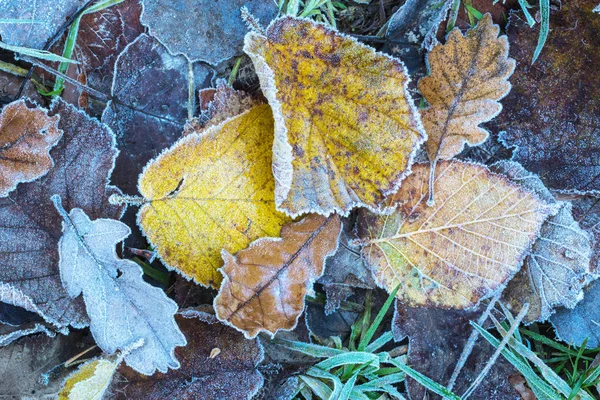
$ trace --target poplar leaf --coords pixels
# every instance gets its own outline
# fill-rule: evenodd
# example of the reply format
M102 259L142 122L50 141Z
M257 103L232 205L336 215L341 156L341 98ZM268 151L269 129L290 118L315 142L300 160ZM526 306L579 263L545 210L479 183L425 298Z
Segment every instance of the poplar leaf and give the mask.
M165 264L201 284L219 287L222 277L216 270L223 264L220 254L221 249L234 253L246 247L253 241L261 237L278 235L281 227L289 218L276 211L273 194L275 185L271 169L273 130L273 120L270 108L266 104L254 108L236 117L198 133L187 135L147 165L139 180L139 189L144 199L137 218L139 224Z
M275 121L273 168L276 183L275 198L279 209L294 217L306 213L330 214L334 212L347 215L352 208L363 206L379 212L386 196L396 191L404 177L408 174L414 154L425 138L413 101L406 89L409 78L401 61L376 52L372 49L323 25L307 20L287 16L274 21L264 34L252 31L246 35L244 51L251 57L260 80L262 90L272 108Z
M58 396L58 400L102 400L117 368L122 360L119 356L115 361L100 358L91 360L83 364L73 373L66 379Z
M0 197L6 197L19 183L32 181L46 174L54 164L49 153L51 148L56 144L62 135L62 131L58 127L58 116L49 117L46 110L38 107L30 107L24 99L6 105L0 114Z
M61 218L53 206L50 197L55 193L64 199L65 207L82 209L93 218L120 218L123 208L108 204L110 194L120 193L118 189L107 184L117 153L114 136L109 128L57 98L51 105L50 115L61 115L57 127L64 132L57 145L51 149L50 154L55 164L45 176L32 182L22 183L6 197L0 200L0 301L24 308L41 316L47 322L62 330L69 325L80 328L87 325L88 320L82 298L71 299L63 287L59 274L59 262L58 245L61 235Z
M506 283L519 269L544 220L554 209L535 194L503 177L490 172L485 166L455 161L438 163L435 173L436 206L427 206L429 167L422 164L414 166L413 172L389 201L398 205L390 216L380 216L367 212L362 214L358 223L358 234L363 244L363 256L373 270L377 283L390 292L400 283L397 299L411 306L434 306L446 308L468 308L503 288Z
M224 250L222 254L225 264L221 270L225 278L214 303L215 310L219 319L243 332L247 338L252 338L262 331L275 335L278 330L290 330L294 328L304 308L304 297L316 279L323 274L325 259L336 252L342 225L338 216L324 217L311 213L299 222L286 224L281 231L281 238L264 238L253 242L249 248L240 251L234 256Z
M590 270L591 246L591 236L582 229L573 217L571 203L558 203L539 178L527 171L517 162L504 161L495 164L491 167L493 171L504 174L515 183L520 184L535 192L548 203L557 203L558 211L555 215L550 216L543 224L539 236L534 243L530 253L526 258L522 268L509 283L504 291L502 300L514 310L520 310L524 303L529 303L529 309L523 321L527 323L547 320L557 306L572 308L583 298L583 287L594 277Z
M67 213L62 207L60 197L54 195L52 199L63 220L63 235L59 243L61 281L72 298L82 294L90 320L90 329L98 346L105 352L111 354L118 350L127 351L142 338L143 345L128 352L124 357L126 363L141 373L151 375L157 370L165 372L170 368L179 368L179 363L174 356L174 347L186 345L185 338L175 323L174 316L178 308L175 302L167 297L162 290L145 282L142 277L142 268L132 261L118 258L114 247L131 233L128 226L119 221L108 219L98 219L93 221L80 209L76 208Z
M478 125L491 119L500 113L502 107L498 100L507 95L511 87L508 79L515 69L515 60L508 58L508 41L505 35L498 37L499 27L493 24L490 14L485 14L476 27L463 36L458 28L451 31L445 44L435 46L428 54L428 60L430 75L421 79L417 85L430 106L421 112L423 124L428 136L426 146L429 157L432 162L442 159L449 159L461 152L466 143L472 146L483 143L488 137L489 133Z

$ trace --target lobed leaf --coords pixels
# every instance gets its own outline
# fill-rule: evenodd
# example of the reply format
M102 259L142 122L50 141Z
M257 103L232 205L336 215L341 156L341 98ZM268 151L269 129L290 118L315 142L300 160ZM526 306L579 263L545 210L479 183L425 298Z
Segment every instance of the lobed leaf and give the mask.
M358 233L363 245L363 256L371 267L378 284L389 291L401 284L397 298L411 306L423 305L447 308L467 308L503 288L506 283L520 268L523 259L539 232L542 222L555 209L528 190L512 183L504 177L491 173L485 166L454 161L438 163L435 173L436 207L428 207L426 203L429 170L426 165L418 164L397 193L389 199L391 204L398 203L395 210L390 216L379 216L365 211L359 220Z
M50 150L62 136L62 132L58 127L58 116L49 117L45 109L29 106L25 100L19 100L6 105L0 114L0 197L6 197L19 183L32 181L39 178L47 173L53 165L53 161L50 155Z
M421 112L423 124L428 136L426 147L431 162L441 159L447 160L461 152L466 143L472 146L483 143L488 137L489 133L478 125L491 119L500 113L502 106L498 101L509 93L511 86L508 79L515 69L515 60L508 58L508 41L505 35L498 37L499 27L493 24L491 14L486 14L479 22L475 28L470 30L463 36L458 28L451 31L445 44L435 46L427 55L430 75L421 79L417 85L430 106Z
M396 191L401 181L408 173L415 152L425 138L417 113L406 89L408 78L402 61L377 53L373 49L324 26L307 20L287 16L274 21L264 34L252 31L246 35L244 50L252 59L261 83L261 87L272 108L275 121L275 139L273 147L273 170L275 178L275 199L279 209L294 217L306 213L330 214L334 212L347 215L352 208L364 206L376 211L381 209L385 196Z
M304 297L314 281L323 274L325 259L336 251L342 226L338 216L327 217L311 214L299 222L286 224L281 230L281 238L263 238L252 243L249 248L240 251L234 256L223 250L222 254L225 264L221 270L224 276L224 280L218 295L215 299L214 306L219 319L243 332L247 338L252 338L262 331L275 335L278 330L290 330L294 328L300 315L304 309Z
M143 344L127 353L124 357L125 362L140 373L151 375L157 370L165 372L170 368L178 368L179 364L174 354L174 347L186 345L185 339L173 319L178 307L162 290L149 284L143 280L141 267L133 261L119 258L114 247L132 232L126 225L119 221L108 219L99 219L92 221L81 209L75 208L68 213L62 207L60 196L54 195L52 199L57 209L63 218L63 235L59 241L60 273L63 284L72 298L82 295L90 318L90 329L98 346L105 352L111 354L118 350L125 351L142 338Z
M273 120L270 108L266 105L261 105L200 133L187 135L146 166L139 180L139 189L145 199L138 214L138 223L166 265L201 284L218 287L223 277L216 271L222 264L221 249L234 253L248 246L252 241L265 236L277 236L283 224L289 220L286 216L276 211L273 194L275 185L271 170L273 127Z

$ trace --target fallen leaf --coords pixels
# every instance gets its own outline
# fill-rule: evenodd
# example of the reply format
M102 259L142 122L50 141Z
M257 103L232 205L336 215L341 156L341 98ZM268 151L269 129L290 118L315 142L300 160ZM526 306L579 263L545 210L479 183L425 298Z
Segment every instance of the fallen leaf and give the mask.
M138 215L138 222L146 236L156 249L164 264L203 285L218 287L223 277L216 270L222 265L221 248L233 253L245 248L253 241L261 237L278 235L282 225L289 219L276 211L273 195L275 185L271 171L273 120L270 108L265 104L204 131L200 134L187 135L147 165L139 180L139 189L144 199Z
M83 302L80 298L72 300L63 287L59 275L58 243L61 236L61 218L52 205L50 195L57 194L62 197L67 208L80 208L93 218L119 218L123 208L111 205L107 201L111 194L120 193L115 187L107 185L117 152L113 134L108 127L89 117L58 98L52 105L49 115L60 115L58 128L65 133L49 154L56 164L44 177L29 183L23 183L7 197L0 199L0 220L2 240L0 244L0 257L3 267L0 271L0 301L15 305L40 315L49 323L61 328L68 326L79 327L87 326L88 321Z
M517 60L518 66L512 80L513 90L503 101L504 111L498 118L498 128L507 131L500 134L500 139L508 146L516 146L514 158L528 170L538 174L548 187L568 192L600 193L600 167L598 163L598 127L600 123L600 78L596 66L600 64L600 19L592 10L597 3L592 0L573 0L563 4L560 12L550 13L550 30L544 48L535 64L531 65L531 58L537 45L537 35L533 35L521 14L511 13L507 30L511 46L511 55Z
M593 197L583 197L572 201L573 208L572 212L575 219L580 225L585 230L593 236L593 250L590 265L591 272L600 273L600 199Z
M167 374L157 373L150 377L144 376L123 365L119 370L120 377L114 379L110 389L116 400L124 399L131 400L158 400L169 399L190 400L194 399L215 400L249 400L263 386L263 377L258 368L264 356L263 350L258 340L247 340L238 332L217 322L209 323L194 317L185 318L179 315L175 318L187 338L188 346L176 348L176 354L181 363L181 369L169 371ZM215 358L209 357L213 348L219 348L222 352Z
M165 47L147 34L143 34L126 47L116 60L115 73L111 94L119 101L109 101L101 120L113 129L117 137L120 153L116 164L112 182L128 194L135 194L137 190L134 177L141 172L148 161L159 155L162 150L172 144L179 138L188 115L188 61L183 57L176 57L169 55ZM207 67L197 64L194 70L195 80L199 87L204 87L205 82L212 77L212 71Z
M558 306L573 308L583 297L583 288L593 277L590 271L591 243L591 236L581 229L571 214L572 205L568 203L557 203L560 207L555 215L551 215L543 224L539 235L534 244L521 269L509 283L503 293L502 300L513 310L520 310L525 303L529 303L529 309L523 321L528 324L537 321L546 321ZM513 162L500 162L492 166L492 171L503 174L513 181L533 191L549 203L556 203L552 195L537 176L526 171L520 164Z
M125 351L134 343L143 338L143 344L127 353L123 359L130 367L143 374L150 375L157 371L165 372L170 368L176 369L180 366L174 354L175 347L187 345L185 339L175 322L174 316L178 309L177 304L166 296L162 290L147 283L142 278L143 272L140 266L133 261L119 258L116 253L115 246L128 236L131 231L128 226L119 221L108 219L97 219L93 221L79 208L73 208L69 213L62 207L60 196L51 196L55 206L63 219L63 235L59 241L60 269L61 280L72 299L82 294L90 320L90 329L98 346L106 353L113 354L118 350Z
M371 271L364 261L361 254L361 247L352 243L356 239L354 233L356 218L356 214L352 213L349 217L343 219L343 229L340 236L338 249L335 254L327 258L325 265L325 270L323 276L316 282L323 285L326 295L325 314L329 315L338 309L343 301L353 294L356 288L367 289L374 289L376 286Z
M421 74L425 72L425 52L430 50L437 42L436 35L439 25L446 17L452 2L447 0L442 3L425 0L408 0L390 17L385 34L385 44L383 50L402 60L413 77L415 73Z
M90 335L80 331L74 331L67 336L61 335L52 338L42 334L24 337L4 347L0 347L0 392L6 399L24 399L49 400L57 399L64 380L71 371L63 366L66 361L92 346L93 342Z
M554 327L558 338L571 346L581 347L587 338L586 348L596 348L600 346L600 307L597 306L600 302L600 281L597 280L586 288L583 300L576 305L573 309L561 308L557 309L555 314L551 316L550 321Z
M37 107L28 105L25 100L19 100L5 106L0 114L0 197L6 197L8 193L15 189L19 183L30 182L46 174L54 164L48 152L58 141L62 135L62 131L58 129L58 116L48 117L47 110Z
M352 208L363 206L378 211L387 195L395 192L409 171L415 152L426 136L422 129L417 112L406 87L409 80L402 62L379 53L368 47L323 25L302 19L287 16L273 21L265 34L251 32L246 35L244 51L251 57L260 79L262 90L272 108L275 121L275 141L273 147L273 169L275 177L275 199L279 209L294 217L307 213L330 214L334 212L347 215Z
M183 54L191 61L203 61L215 65L236 55L241 52L246 26L241 16L240 9L245 6L256 17L267 23L277 15L277 5L271 0L231 0L225 1L203 0L173 0L167 3L160 0L142 0L144 11L142 15L142 23L148 27L151 35L157 38L168 48L171 54Z
M447 386L457 363L468 340L471 330L470 321L476 322L486 307L479 307L474 310L447 310L434 308L408 307L397 300L392 327L395 340L399 341L409 337L408 365L442 385ZM519 394L512 386L508 376L517 372L511 364L502 357L496 360L488 374L472 395L473 399L522 400ZM476 343L452 390L456 394L463 394L485 366L496 349L480 338ZM428 391L420 384L411 378L407 378L408 397L414 399L441 399L438 395Z
M399 190L389 201L399 205L390 216L380 216L367 212L361 214L358 224L358 234L363 244L363 256L373 270L377 284L391 292L398 284L402 284L396 297L410 306L423 305L450 308L468 308L503 288L507 281L520 269L523 259L539 232L542 223L554 209L525 188L514 184L506 178L490 172L485 166L456 161L438 163L435 173L436 206L427 206L429 167L423 164L413 166L413 174L408 177Z
M4 324L0 325L0 347L4 347L25 336L37 334L44 334L50 337L56 337L56 332L48 328L45 324L36 322L27 322L17 326L6 325Z
M2 41L8 44L30 48L42 49L48 40L59 31L60 27L64 24L68 17L72 16L81 7L87 2L84 0L46 0L42 1L32 0L0 0L0 19L13 20L19 20L19 22L4 22L0 24L0 34Z
M0 70L0 106L7 104L13 101L19 91L21 84L23 78ZM28 99L37 104L43 104L43 97L38 92L34 84L29 80L26 84L22 94L23 97Z
M279 330L290 330L295 327L298 319L304 309L304 297L316 279L323 274L325 259L336 251L342 226L338 216L325 217L311 214L298 222L286 224L281 230L281 238L262 238L252 243L249 248L240 251L234 256L226 251L221 252L225 263L221 270L224 280L214 304L217 316L221 321L238 329L248 338L252 338L262 331L267 332L272 336Z
M58 400L99 400L103 399L107 389L111 382L114 374L117 368L122 360L119 356L116 360L112 361L102 358L93 359L83 364L66 379L58 396Z
M509 93L511 86L508 79L515 69L515 62L508 57L508 41L506 36L499 36L499 27L493 24L490 14L485 14L476 27L463 36L459 29L454 29L449 35L446 44L435 46L428 54L427 58L430 71L430 75L421 79L418 85L420 91L430 106L421 112L423 124L428 135L426 146L429 157L432 162L449 159L461 152L466 143L473 146L483 143L488 138L489 132L478 125L488 121L500 113L502 106L498 101Z

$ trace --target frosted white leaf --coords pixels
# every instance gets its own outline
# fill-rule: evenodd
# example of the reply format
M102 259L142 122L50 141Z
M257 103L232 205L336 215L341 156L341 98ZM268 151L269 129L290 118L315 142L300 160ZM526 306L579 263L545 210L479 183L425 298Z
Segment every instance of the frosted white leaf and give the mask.
M114 247L131 233L128 226L119 221L108 219L98 219L93 221L80 209L74 208L68 214L62 207L60 197L54 195L52 199L63 218L63 235L59 243L59 263L61 279L70 296L75 297L83 294L87 312L90 318L90 329L99 347L105 352L111 354L119 350L129 349L134 343L142 339L143 345L133 350L125 356L124 360L132 368L143 374L149 375L158 370L165 373L169 368L179 368L179 363L175 357L174 347L186 345L186 340L175 322L174 316L178 308L175 302L168 298L163 291L145 282L142 277L142 270L135 262L118 258Z

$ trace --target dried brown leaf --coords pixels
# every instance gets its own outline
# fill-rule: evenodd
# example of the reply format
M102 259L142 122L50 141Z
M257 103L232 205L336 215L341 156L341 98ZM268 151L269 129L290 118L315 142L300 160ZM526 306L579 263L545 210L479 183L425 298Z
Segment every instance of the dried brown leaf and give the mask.
M537 195L480 165L455 161L438 163L435 173L436 206L432 207L425 205L428 188L429 166L421 164L414 166L413 172L389 202L399 204L390 216L380 216L367 212L362 214L358 224L358 234L364 245L363 256L374 271L374 275L379 285L391 292L399 283L401 286L396 297L409 305L432 305L448 308L467 308L503 288L506 283L520 268L524 257L538 234L542 223L554 208L540 199Z
M48 151L56 144L62 135L62 131L58 129L58 116L49 117L46 110L38 107L30 106L24 99L9 104L3 108L0 114L0 197L5 197L10 192L16 188L19 183L30 182L46 174L54 164Z
M493 118L501 111L502 107L498 101L508 93L511 87L508 78L513 72L515 67L515 61L508 57L508 41L505 35L498 37L499 27L493 23L490 14L485 14L476 27L463 36L457 28L449 34L446 44L436 46L428 53L428 60L430 75L419 80L419 89L430 106L421 112L423 124L428 135L427 151L432 162L442 159L448 160L460 152L467 143L472 146L484 143L489 133L478 125Z
M225 264L221 270L224 276L224 280L214 304L219 319L243 332L247 337L251 338L264 331L273 335L279 330L289 330L294 328L304 308L304 297L314 281L322 275L326 258L335 252L342 227L338 216L323 217L312 213L299 222L286 224L281 230L281 238L268 238L260 239L252 243L249 248L240 251L234 256L223 250L222 254Z

